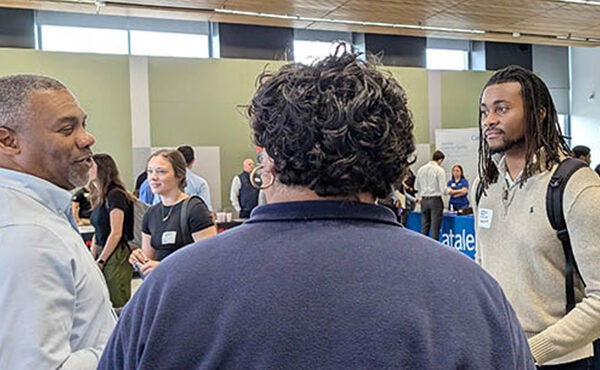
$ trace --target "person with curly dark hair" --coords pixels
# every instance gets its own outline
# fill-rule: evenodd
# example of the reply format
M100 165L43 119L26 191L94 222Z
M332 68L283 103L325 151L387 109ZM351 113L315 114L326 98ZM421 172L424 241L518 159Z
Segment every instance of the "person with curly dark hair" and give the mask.
M475 264L456 251L401 227L392 211L375 204L376 198L385 197L408 168L414 151L413 122L404 91L397 81L352 51L340 46L334 54L312 65L290 64L273 73L264 73L248 110L255 143L267 152L257 171L262 170L262 187L269 202L254 209L249 220L238 227L184 249L163 261L152 273L123 312L102 359L99 369L147 368L312 368L491 369L524 369L533 367L525 337L499 286Z

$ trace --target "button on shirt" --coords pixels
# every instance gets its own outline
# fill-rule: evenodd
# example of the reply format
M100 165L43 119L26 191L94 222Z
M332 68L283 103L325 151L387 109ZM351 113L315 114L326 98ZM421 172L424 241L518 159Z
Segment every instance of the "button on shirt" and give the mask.
M0 369L95 369L102 351L116 323L116 317L110 303L107 289L102 275L77 230L71 210L71 193L37 177L0 168L0 294L0 309L2 316L0 323Z
M445 170L435 161L430 161L418 170L414 187L418 193L418 197L428 197L441 196L446 193Z

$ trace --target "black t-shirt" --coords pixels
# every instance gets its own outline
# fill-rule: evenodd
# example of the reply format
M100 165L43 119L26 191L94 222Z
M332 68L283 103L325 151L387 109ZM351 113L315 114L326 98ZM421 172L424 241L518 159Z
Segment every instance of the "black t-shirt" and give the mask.
M160 203L150 207L144 216L142 224L142 232L151 235L151 245L157 252L157 260L161 260L178 249L186 245L181 234L180 218L183 201L171 206L164 206ZM188 204L188 222L190 234L197 232L213 225L211 215L205 203L199 197L192 197Z
M79 203L78 218L90 218L92 207L89 198L90 193L84 186L77 191L73 194L72 198L72 202Z
M110 212L114 209L119 209L124 212L123 229L121 240L122 243L133 239L133 202L129 200L123 191L117 188L109 190L105 204L95 207L92 212L90 220L95 229L96 244L100 246L105 246L106 242L111 230L110 223Z

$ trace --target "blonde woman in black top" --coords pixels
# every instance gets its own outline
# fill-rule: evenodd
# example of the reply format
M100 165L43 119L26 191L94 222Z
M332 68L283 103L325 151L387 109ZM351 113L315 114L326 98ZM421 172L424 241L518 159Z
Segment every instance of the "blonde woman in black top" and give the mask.
M143 276L151 272L159 263L164 258L193 241L198 241L216 235L217 231L208 208L202 199L198 197L192 197L187 203L187 211L184 218L188 228L181 227L182 218L181 214L184 202L189 196L184 191L186 184L186 165L182 154L176 150L160 150L150 156L147 165L148 180L152 192L161 196L161 202L151 207L144 216L142 227L142 250L134 250L129 258L129 262L138 269ZM189 235L182 235L187 228Z

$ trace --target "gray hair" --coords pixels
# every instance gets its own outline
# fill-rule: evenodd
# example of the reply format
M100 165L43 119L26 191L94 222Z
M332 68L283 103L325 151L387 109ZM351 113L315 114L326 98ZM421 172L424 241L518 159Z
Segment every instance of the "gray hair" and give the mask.
M0 125L11 129L16 130L21 122L27 121L31 117L30 102L30 96L32 92L40 90L58 90L67 89L66 86L59 81L49 77L38 75L19 74L0 77Z

